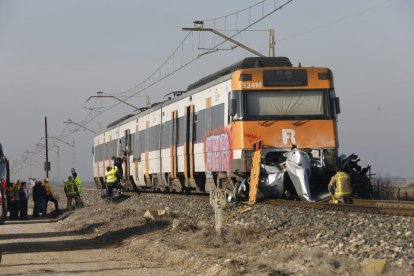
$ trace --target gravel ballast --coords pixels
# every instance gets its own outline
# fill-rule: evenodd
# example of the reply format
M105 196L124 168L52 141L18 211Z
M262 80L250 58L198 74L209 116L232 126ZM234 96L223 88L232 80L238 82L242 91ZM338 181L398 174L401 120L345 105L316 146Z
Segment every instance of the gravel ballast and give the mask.
M146 235L144 240L140 241L130 236L132 240L129 247L117 249L127 251L138 256L150 259L161 252L164 246L166 252L179 250L181 256L191 256L194 262L198 261L210 264L208 260L215 262L222 268L228 268L229 274L262 274L283 273L277 275L321 273L365 274L361 267L367 262L381 260L385 266L379 270L391 275L397 273L414 273L414 234L414 218L394 216L301 208L260 204L255 205L250 211L238 214L224 223L220 239L215 235L214 224L214 211L207 196L205 200L189 196L145 193L134 195L119 203L109 203L100 198L100 192L92 189L85 193L84 200L89 206L78 210L67 219L61 222L65 227L82 228L73 222L78 215L83 221L82 227L99 222L104 226L97 227L94 234L103 235L107 232L142 224L149 220L167 220L168 227L160 226L160 235ZM245 205L229 202L224 209L224 217L229 217ZM157 218L151 218L152 214L156 217L157 212L164 214ZM195 269L187 272L197 274L201 272ZM214 267L210 266L211 275L215 275ZM158 247L151 256L150 248ZM213 253L209 250L219 250L220 253ZM142 250L144 246L146 249L145 256ZM107 214L101 218L103 211Z

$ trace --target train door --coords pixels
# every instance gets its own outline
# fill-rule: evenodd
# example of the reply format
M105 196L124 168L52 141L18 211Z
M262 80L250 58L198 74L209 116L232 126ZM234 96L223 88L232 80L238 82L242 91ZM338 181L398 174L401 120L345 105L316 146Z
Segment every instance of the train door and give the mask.
M138 171L139 166L140 154L139 131L139 126L137 123L136 127L134 141L133 153L134 169L134 179L136 183L139 183L139 169Z
M171 177L175 179L177 178L177 157L178 131L178 112L176 111L172 111L171 116L172 129L171 134L171 144L170 148L171 164Z
M124 133L124 139L125 137L124 144L124 185L129 189L137 190L137 187L133 179L131 171L130 157L132 152L132 136L130 132L130 129L126 129Z
M101 182L103 186L106 181L105 178L106 168L107 166L111 166L109 161L109 164L105 162L111 157L107 156L110 154L110 146L111 136L109 136L109 140L104 137L103 142L103 147L102 166L102 172Z
M194 105L190 105L185 108L185 133L184 158L184 174L186 179L194 179Z
M150 170L149 165L149 159L150 141L150 126L149 128L150 122L148 121L146 121L145 138L145 173L146 185L147 187L152 185L149 173Z
M124 176L128 179L129 179L130 173L130 166L129 159L131 152L131 138L130 129L126 129L124 133L124 146L123 151L125 158L124 163L125 161Z

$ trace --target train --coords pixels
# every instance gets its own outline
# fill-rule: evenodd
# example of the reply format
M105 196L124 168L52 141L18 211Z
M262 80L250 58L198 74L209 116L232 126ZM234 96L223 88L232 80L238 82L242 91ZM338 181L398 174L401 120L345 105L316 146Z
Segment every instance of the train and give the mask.
M1 180L0 189L0 224L2 224L5 222L7 215L7 209L8 211L7 204L7 192L8 186L10 182L9 166L9 162L5 155L4 154L2 145L0 142L0 182Z
M93 172L95 183L100 187L105 187L105 172L107 166L112 166L112 157L124 157L124 182L134 189L185 192L207 192L220 185L225 187L230 195L240 195L248 187L252 162L253 144L260 140L262 144L261 168L265 177L260 180L259 187L263 195L299 199L311 201L327 191L327 186L337 164L338 156L338 145L337 117L340 112L340 99L336 96L332 72L329 68L293 66L288 57L249 57L206 76L191 84L183 91L175 91L165 94L163 101L112 122L93 138Z

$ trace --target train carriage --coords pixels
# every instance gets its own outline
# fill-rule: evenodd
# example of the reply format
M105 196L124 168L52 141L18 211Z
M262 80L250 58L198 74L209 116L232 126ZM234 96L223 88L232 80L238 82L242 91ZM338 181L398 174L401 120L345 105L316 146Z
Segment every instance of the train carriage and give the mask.
M220 178L228 179L231 188L248 179L251 165L252 146L258 139L263 141L263 164L282 168L286 161L286 154L293 148L300 148L311 159L312 171L309 175L310 193L315 194L325 189L336 164L338 143L336 119L339 112L339 101L335 94L331 70L327 68L313 67L293 67L288 58L247 58L206 77L188 86L186 91L170 93L170 97L146 110L119 120L109 125L106 130L94 137L94 176L97 183L104 182L105 166L111 164L110 157L125 155L128 161L124 164L126 173L125 178L138 187L159 190L205 191L209 189L209 185ZM287 176L283 186L290 186L291 182Z

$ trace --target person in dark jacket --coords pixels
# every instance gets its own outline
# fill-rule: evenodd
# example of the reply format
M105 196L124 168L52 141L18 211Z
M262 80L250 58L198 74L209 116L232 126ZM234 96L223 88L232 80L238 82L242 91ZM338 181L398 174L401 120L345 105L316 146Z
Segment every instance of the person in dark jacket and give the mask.
M17 182L18 183L13 183L9 188L9 194L8 192L9 197L9 201L10 219L13 220L18 219L19 213L19 194L18 194L20 187L21 183L19 179Z
M20 217L18 217L22 220L27 220L28 218L28 205L29 193L26 182L22 182L19 191L19 203Z
M42 216L46 216L45 208L46 194L46 190L41 181L36 181L36 183L34 187L33 188L33 198L34 204L33 213L33 217L39 217L41 212Z
M124 161L123 158L119 157L117 157L113 156L112 158L114 166L115 167L117 167L117 171L116 175L118 182L121 182L123 175L123 169L122 165Z

